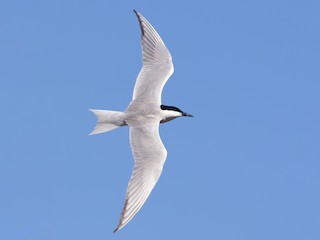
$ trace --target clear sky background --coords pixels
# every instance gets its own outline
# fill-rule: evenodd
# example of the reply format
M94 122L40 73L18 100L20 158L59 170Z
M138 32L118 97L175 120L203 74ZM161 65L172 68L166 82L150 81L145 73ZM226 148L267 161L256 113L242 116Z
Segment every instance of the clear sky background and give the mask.
M31 1L3 0L0 4L0 89L1 129L0 154L0 240L15 240L154 239L284 240L320 239L320 1L296 1L273 0L265 1L175 1L171 0L153 1L61 1ZM175 73L164 88L163 104L176 106L194 115L194 118L182 118L160 126L161 136L168 151L168 156L162 176L144 207L129 224L113 235L123 206L126 188L133 166L127 126L101 135L89 136L97 121L88 108L124 110L131 99L134 83L141 66L140 30L133 8L141 12L155 27L171 52L175 66Z

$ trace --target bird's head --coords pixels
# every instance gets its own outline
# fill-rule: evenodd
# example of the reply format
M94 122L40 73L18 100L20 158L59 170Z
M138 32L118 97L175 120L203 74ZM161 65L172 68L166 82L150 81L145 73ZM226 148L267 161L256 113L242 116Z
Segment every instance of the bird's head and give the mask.
M184 112L177 107L171 106L162 105L160 106L163 114L163 120L162 118L161 123L163 123L174 119L178 117L184 116L189 117L193 117L193 115Z

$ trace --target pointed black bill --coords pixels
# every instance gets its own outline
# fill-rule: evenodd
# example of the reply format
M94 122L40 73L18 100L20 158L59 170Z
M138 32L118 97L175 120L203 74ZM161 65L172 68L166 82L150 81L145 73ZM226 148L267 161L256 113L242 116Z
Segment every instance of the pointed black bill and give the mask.
M182 115L182 116L193 117L193 115L183 112Z

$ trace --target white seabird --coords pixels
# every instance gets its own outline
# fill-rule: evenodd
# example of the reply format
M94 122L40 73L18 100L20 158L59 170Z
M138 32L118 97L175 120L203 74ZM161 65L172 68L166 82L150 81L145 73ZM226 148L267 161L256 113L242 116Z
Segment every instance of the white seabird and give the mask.
M174 71L171 55L160 37L156 31L152 26L141 14L134 10L139 22L141 30L142 54L143 66L137 78L134 89L132 100L127 108L124 112L103 110L89 109L98 117L98 122L91 134L96 134L106 132L119 127L127 125L130 127L130 143L135 163L132 175L127 188L126 197L119 224L113 232L116 232L128 223L142 207L158 180L161 174L163 166L167 156L167 152L163 144L159 135L159 124L172 120L178 117L185 116L192 117L192 115L184 112L178 108L161 104L161 96L162 90L165 84Z

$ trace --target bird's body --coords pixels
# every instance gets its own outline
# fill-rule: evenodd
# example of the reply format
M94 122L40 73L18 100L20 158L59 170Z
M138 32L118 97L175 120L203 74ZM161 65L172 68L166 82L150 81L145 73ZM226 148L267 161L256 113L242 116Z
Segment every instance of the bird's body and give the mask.
M112 130L119 127L127 125L130 127L130 143L135 163L132 175L128 185L124 207L121 216L120 222L115 231L119 230L130 221L143 205L160 177L167 153L159 135L159 124L169 121L177 117L184 116L192 116L173 106L166 106L161 104L161 96L162 90L166 82L173 72L173 67L171 55L158 34L148 21L140 14L134 10L138 18L142 34L141 40L142 44L142 50L143 66L137 78L134 89L132 101L124 112L101 110L91 110L98 118L98 123L91 134L96 134Z

